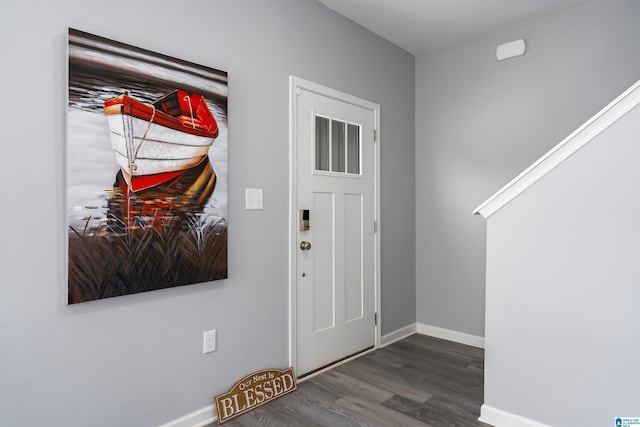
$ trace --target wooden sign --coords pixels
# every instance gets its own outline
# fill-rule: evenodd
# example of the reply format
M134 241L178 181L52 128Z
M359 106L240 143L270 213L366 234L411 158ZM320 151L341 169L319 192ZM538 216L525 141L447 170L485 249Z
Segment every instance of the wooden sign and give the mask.
M221 424L226 421L249 411L268 402L284 395L297 389L295 377L292 367L285 370L262 370L246 376L237 382L229 391L218 396L215 399L218 417L218 422Z

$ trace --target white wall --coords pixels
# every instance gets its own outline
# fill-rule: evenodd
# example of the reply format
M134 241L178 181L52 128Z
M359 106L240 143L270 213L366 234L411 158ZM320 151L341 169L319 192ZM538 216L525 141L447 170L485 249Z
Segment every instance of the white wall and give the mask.
M640 411L639 394L640 372L638 368L640 311L637 306L640 299L640 200L638 196L640 145L640 107L637 107L493 215L488 218L485 405L552 426L613 426L615 417L636 416Z
M312 0L206 0L138 2L115 0L108 2L71 0L26 2L15 0L0 0L0 52L4 102L0 103L3 154L0 158L2 193L0 257L0 425L103 426L153 426L211 404L213 396L228 388L235 380L254 370L288 365L288 76L292 74L381 104L382 278L382 333L386 333L415 322L414 179L414 57ZM70 27L229 72L229 280L169 289L68 306L66 302L65 153L66 31ZM264 211L244 211L245 187L264 188ZM218 351L202 356L202 331L218 329Z
M633 0L597 0L555 14L501 29L492 34L419 56L416 60L416 231L417 322L476 335L484 336L485 258L485 225L482 219L471 215L472 210L637 80L640 75L640 52L636 46L640 36L640 2ZM495 58L495 48L499 44L520 38L526 39L527 51L525 56L498 63Z

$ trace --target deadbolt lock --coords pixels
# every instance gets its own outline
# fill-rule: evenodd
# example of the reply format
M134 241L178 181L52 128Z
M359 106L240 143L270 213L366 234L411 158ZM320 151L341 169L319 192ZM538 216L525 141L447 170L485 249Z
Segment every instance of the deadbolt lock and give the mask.
M310 228L310 211L307 209L300 209L299 212L299 231L308 231Z

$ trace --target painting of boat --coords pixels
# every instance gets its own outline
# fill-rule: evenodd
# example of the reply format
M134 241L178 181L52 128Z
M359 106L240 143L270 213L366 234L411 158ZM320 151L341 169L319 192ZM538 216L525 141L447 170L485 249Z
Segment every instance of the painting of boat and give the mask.
M177 89L149 104L130 96L127 92L104 102L104 113L107 117L110 133L111 144L115 154L116 160L131 191L138 191L150 188L175 178L185 171L199 165L206 157L210 147L218 134L218 125L203 96L197 93Z
M68 29L67 168L67 301L73 304L163 289L222 280L228 278L228 76L226 72L74 29Z

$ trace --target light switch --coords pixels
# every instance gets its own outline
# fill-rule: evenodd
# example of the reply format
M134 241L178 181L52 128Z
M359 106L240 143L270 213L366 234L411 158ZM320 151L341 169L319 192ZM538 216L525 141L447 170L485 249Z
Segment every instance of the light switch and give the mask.
M258 210L263 209L263 189L259 189L245 188L246 208L248 210Z
M205 331L203 334L203 354L208 354L206 353L214 352L216 349L216 330L214 329L215 330Z

